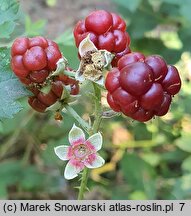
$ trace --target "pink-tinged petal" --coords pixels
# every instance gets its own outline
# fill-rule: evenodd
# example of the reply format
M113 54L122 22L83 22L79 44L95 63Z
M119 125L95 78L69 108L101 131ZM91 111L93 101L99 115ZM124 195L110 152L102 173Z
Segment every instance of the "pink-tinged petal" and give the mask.
M81 128L78 127L74 124L72 128L69 133L69 141L71 145L75 145L84 143L85 141L85 135Z
M69 146L67 154L67 158L70 160L73 156L73 151L72 146Z
M72 166L77 167L75 168L80 170L80 171L84 169L84 163L79 160L73 159L71 159L70 162L72 165Z
M61 145L63 146L58 146L54 148L55 154L62 160L68 160L69 158L68 159L68 154L69 146Z
M65 168L64 177L69 180L74 178L77 177L78 174L84 167L83 163L79 161L75 160L70 160L67 164Z
M96 168L100 167L104 165L105 161L102 157L97 154L93 154L89 155L87 159L84 161L84 165L88 168Z
M103 140L102 137L101 133L99 132L93 135L87 139L86 143L91 150L99 151L101 149Z

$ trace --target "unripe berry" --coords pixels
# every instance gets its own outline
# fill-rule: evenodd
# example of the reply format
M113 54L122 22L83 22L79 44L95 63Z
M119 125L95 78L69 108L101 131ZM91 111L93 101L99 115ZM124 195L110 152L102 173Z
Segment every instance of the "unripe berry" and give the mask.
M89 35L91 40L97 48L98 50L103 49L104 49L114 54L114 58L111 65L115 66L120 58L124 55L130 52L129 43L130 45L130 38L127 32L126 31L126 25L124 20L119 16L117 14L108 12L104 10L96 10L98 11L94 11L88 15L85 19L86 20L79 21L76 25L73 32L77 48L78 47L79 47L80 42Z
M144 122L149 120L155 116L161 116L165 115L168 111L172 100L172 96L178 93L181 87L181 82L179 74L177 69L173 66L167 65L165 61L162 57L154 55L149 56L145 58L143 54L137 52L131 53L124 56L118 61L118 67L111 70L107 75L105 85L108 92L107 99L108 103L113 110L117 112L121 112L125 115L130 117L138 121Z
M62 55L57 44L54 42L43 37L39 36L32 38L27 38L25 37L21 38L17 38L14 42L11 49L11 67L16 76L26 85L28 85L32 83L43 83L51 72L55 70L56 70L57 66L56 64L58 60L62 57Z

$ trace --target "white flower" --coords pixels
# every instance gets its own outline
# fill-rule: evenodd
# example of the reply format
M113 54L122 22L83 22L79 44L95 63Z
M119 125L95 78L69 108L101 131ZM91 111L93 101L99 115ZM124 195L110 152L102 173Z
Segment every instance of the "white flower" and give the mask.
M99 132L91 136L90 136L86 141L84 132L78 127L74 124L72 128L69 133L69 138L70 146L64 145L58 146L54 148L55 154L62 160L69 160L69 161L66 166L65 170L64 175L66 179L72 179L76 177L77 177L78 173L82 171L85 167L90 168L97 168L102 166L105 162L104 159L96 152L101 149L102 145L102 136Z

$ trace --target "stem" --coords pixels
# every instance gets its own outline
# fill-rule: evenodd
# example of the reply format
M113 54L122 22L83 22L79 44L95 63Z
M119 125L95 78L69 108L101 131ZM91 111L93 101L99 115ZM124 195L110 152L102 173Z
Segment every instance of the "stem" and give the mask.
M76 73L71 71L65 70L64 69L64 74L70 76L71 77L75 77L76 75Z
M94 116L95 118L92 131L94 133L98 132L99 128L102 118L101 119L102 115L101 102L101 91L99 87L98 87L96 83L93 83L94 90L95 94L95 109Z
M84 192L85 192L87 185L86 187L88 178L89 170L89 169L85 167L82 175L82 180L81 181L80 188L78 196L78 200L82 200L84 196Z
M69 112L71 116L75 118L78 123L87 131L88 131L92 128L91 127L84 119L82 119L72 107L66 104L65 107L68 112Z
M95 105L94 118L95 116L94 122L92 128L92 130L89 130L89 135L91 136L93 134L98 132L101 121L102 114L101 101L101 91L97 84L93 83L95 99ZM79 190L78 199L78 200L82 200L84 197L84 193L87 187L87 183L88 179L89 169L87 168L85 168L82 174L82 178Z

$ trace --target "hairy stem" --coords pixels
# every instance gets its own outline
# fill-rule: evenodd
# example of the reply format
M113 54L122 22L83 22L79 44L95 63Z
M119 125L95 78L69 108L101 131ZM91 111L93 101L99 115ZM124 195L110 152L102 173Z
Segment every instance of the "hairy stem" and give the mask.
M82 178L81 182L78 196L78 200L82 200L84 197L84 193L86 190L88 177L89 171L88 167L87 169L86 167L83 171Z
M101 99L101 91L97 84L93 83L94 90L95 102L94 120L94 122L92 128L89 132L90 137L93 134L98 132L102 117ZM87 183L88 179L89 169L87 168L85 168L82 174L82 178L79 190L78 199L78 200L82 200L84 197L84 192L86 191L87 187Z

